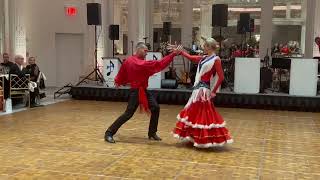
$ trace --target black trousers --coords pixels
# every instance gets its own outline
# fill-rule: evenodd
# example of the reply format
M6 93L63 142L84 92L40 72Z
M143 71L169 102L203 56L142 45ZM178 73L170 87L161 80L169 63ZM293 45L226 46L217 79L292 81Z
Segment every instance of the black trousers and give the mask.
M30 90L30 98L31 104L34 104L32 105L36 104L36 98L39 94L39 88L34 88L34 92L31 92Z
M7 99L9 97L10 93L10 84L9 79L8 81L5 77L4 80L4 99Z
M111 126L107 129L106 134L110 135L114 135L122 125L128 121L134 114L139 105L139 96L138 89L132 89L130 91L128 103L126 110ZM151 135L157 132L158 123L160 108L158 104L153 96L151 92L146 91L147 96L148 100L149 108L151 112L151 116L150 120L149 127L148 135Z

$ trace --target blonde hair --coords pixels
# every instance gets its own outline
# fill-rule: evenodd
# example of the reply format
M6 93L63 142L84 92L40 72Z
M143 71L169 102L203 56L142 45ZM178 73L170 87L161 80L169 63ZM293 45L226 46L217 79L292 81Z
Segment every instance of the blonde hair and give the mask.
M34 59L35 61L35 57L33 56L31 56L27 59L29 60Z
M205 43L204 41L204 46L206 46L214 50L216 49L218 44L216 40L212 38L208 38L204 39Z

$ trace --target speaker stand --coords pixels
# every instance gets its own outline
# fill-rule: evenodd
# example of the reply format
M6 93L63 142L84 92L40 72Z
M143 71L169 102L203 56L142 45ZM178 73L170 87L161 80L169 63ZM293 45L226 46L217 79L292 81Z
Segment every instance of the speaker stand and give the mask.
M132 53L131 51L132 55L134 54L133 49L133 47L134 41L131 41L131 45Z
M98 69L97 56L97 29L96 25L94 25L95 29L95 34L94 32L95 38L95 62L93 71L91 72L79 82L75 85L77 86L81 84L86 80L90 80L92 81L92 79L90 79L90 77L93 73L94 74L94 78L93 81L98 82L96 83L101 82L103 84L105 81L105 79L104 79L102 74L99 68Z
M144 37L143 40L144 38L144 43L147 44L147 41L148 37Z
M112 42L112 46L113 50L112 51L113 53L113 57L115 57L115 53L114 50L115 44L113 39Z

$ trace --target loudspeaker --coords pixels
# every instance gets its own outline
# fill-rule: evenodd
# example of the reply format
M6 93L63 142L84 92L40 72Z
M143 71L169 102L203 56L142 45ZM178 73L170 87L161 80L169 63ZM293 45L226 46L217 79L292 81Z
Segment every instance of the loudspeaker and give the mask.
M229 26L228 25L228 5L226 4L216 4L212 5L212 26L225 27Z
M176 89L178 87L178 83L176 79L162 79L161 82L161 88L170 89Z
M109 28L109 39L112 40L119 40L119 25L110 25Z
M240 13L240 23L241 29L245 30L243 31L246 32L250 32L250 13Z
M170 35L171 31L171 22L163 22L163 31L164 35Z
M97 3L87 3L87 21L88 25L101 25L101 4Z

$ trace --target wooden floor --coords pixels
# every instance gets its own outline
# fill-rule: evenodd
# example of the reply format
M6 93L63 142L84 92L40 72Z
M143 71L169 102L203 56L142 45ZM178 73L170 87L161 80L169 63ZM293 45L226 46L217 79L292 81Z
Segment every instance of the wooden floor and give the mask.
M104 130L121 114L125 107L126 103L110 102L80 101L68 101L0 117L0 179L109 179L206 179L210 180L217 179L320 179L320 114L312 113L269 111L234 109L218 109L225 119L233 137L235 143L224 148L218 148L210 150L200 150L177 142L170 133L175 124L175 118L182 106L175 106L161 105L161 111L159 127L159 135L163 138L163 142L150 142L147 138L148 117L138 113L126 124L122 127L115 138L118 142L114 144L108 144L103 141Z

